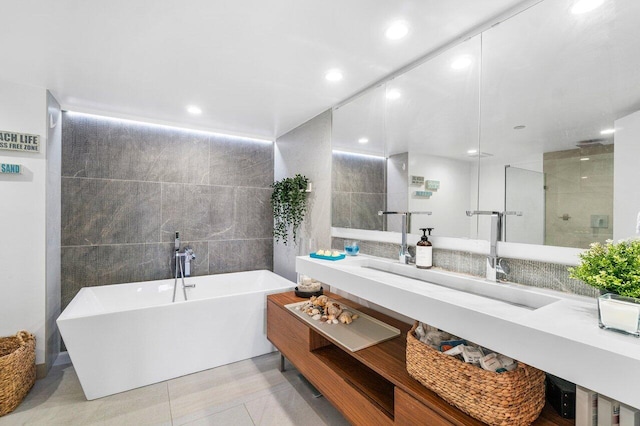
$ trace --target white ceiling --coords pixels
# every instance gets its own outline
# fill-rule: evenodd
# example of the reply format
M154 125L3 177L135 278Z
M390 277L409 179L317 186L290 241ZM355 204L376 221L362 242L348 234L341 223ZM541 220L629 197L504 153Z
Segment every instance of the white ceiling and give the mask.
M403 66L499 15L523 0L412 0L398 1L378 0L320 1L298 0L183 1L165 0L58 0L0 0L3 22L0 28L0 80L49 88L65 109L145 120L271 139L284 133ZM399 18L410 24L409 36L393 42L385 38L384 32L388 25ZM345 78L336 84L326 81L323 76L329 68L340 68ZM203 114L194 118L186 112L187 104L195 104L202 108Z

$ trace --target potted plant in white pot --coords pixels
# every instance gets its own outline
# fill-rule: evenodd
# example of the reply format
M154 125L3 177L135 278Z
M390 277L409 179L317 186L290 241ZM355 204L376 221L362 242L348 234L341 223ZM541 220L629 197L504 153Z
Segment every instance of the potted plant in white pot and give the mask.
M595 243L591 244L590 248L579 255L581 262L578 266L569 269L570 277L582 280L587 284L599 289L603 294L598 298L599 316L599 324L601 328L611 329L631 334L640 337L640 239L629 239L615 243L609 239L605 244Z

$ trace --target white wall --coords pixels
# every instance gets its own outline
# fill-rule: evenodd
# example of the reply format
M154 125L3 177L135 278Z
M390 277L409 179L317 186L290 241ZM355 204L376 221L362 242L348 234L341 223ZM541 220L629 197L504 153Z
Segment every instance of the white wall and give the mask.
M640 184L638 180L638 162L640 158L640 111L634 113L615 121L614 177L614 220L613 239L617 240L637 236L637 221L640 217Z
M0 175L0 218L2 242L0 246L0 316L0 335L5 336L14 334L23 329L36 334L36 363L40 364L45 361L45 266L46 217L45 212L46 188L46 90L42 88L0 82L0 130L41 135L40 153L25 153L0 150L0 162L6 163L21 164L24 170L20 176Z
M313 185L313 189L309 196L309 210L300 231L300 244L296 247L292 242L285 246L282 242L278 243L274 242L274 272L292 281L296 281L295 264L295 256L299 255L308 254L310 239L314 239L318 250L331 248L331 112L330 110L319 115L277 139L275 144L274 173L274 180L279 180L301 174L309 178Z
M440 180L440 187L429 199L415 197L414 192L418 190L422 191L426 188L408 185L409 211L431 211L433 215L412 215L411 233L423 235L419 228L435 228L432 234L450 237L469 238L469 224L471 220L464 212L474 209L471 195L472 163L443 157L418 154L409 154L409 176L421 176L428 180Z

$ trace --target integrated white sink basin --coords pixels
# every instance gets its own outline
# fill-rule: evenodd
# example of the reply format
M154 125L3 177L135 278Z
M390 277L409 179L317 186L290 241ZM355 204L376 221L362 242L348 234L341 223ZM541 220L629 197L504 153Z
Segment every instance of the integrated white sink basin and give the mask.
M596 299L510 283L492 283L483 279L434 269L423 270L411 265L404 265L395 260L360 255L336 261L330 261L302 256L296 257L296 271L314 278L330 286L330 290L346 294L360 303L374 304L373 309L386 309L388 313L399 313L407 323L418 320L475 342L547 372L595 391L631 406L640 408L640 392L636 391L640 379L640 339L600 329ZM606 368L593 368L604 363Z
M407 265L397 262L371 258L362 258L361 267L423 281L455 290L507 303L516 306L532 310L538 309L560 300L559 298L539 293L523 286L506 283L495 283L472 277L429 269L419 269L412 265Z

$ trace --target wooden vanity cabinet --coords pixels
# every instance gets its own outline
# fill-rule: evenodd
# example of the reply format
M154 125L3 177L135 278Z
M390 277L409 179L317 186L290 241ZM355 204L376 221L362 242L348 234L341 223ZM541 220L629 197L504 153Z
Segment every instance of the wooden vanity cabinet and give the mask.
M420 425L439 426L462 425L479 426L484 424L450 405L412 378L406 371L406 333L411 329L409 325L331 293L324 293L330 298L381 320L402 330L399 337L356 352L352 352L310 326L284 307L284 305L305 300L297 297L293 292L286 292L267 296L267 337L298 370L309 381L354 425ZM545 407L541 416L533 425L572 425L572 421L561 419L550 407Z

